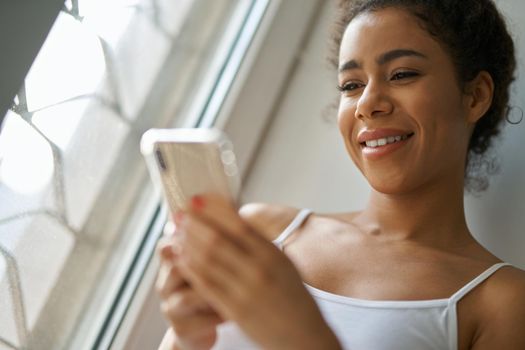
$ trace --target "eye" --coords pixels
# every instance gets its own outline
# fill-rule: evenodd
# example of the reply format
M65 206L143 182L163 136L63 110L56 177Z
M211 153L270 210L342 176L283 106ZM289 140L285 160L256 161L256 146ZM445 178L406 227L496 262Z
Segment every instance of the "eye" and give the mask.
M414 71L401 71L395 73L391 76L391 80L401 80L403 79L415 77L419 75L419 73Z
M337 89L342 92L350 92L355 90L363 86L363 84L361 83L352 82L348 82L336 87L338 88Z

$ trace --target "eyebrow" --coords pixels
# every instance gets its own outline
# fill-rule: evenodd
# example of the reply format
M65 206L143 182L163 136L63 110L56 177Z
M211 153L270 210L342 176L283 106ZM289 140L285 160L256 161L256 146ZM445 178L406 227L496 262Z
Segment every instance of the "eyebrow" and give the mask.
M379 56L376 61L379 65L383 65L389 62L402 57L417 57L427 59L427 56L417 51L409 49L396 49L387 52ZM355 60L349 60L339 67L339 72L360 68L362 65Z

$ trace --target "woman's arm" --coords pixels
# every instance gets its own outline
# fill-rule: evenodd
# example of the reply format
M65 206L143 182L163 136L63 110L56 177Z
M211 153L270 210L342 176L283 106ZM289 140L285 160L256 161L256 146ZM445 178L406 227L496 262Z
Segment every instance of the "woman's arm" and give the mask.
M514 350L525 349L525 272L515 268L506 268L492 278L482 294L482 299L478 306L483 308L481 321L473 341L472 350L481 350L504 349Z

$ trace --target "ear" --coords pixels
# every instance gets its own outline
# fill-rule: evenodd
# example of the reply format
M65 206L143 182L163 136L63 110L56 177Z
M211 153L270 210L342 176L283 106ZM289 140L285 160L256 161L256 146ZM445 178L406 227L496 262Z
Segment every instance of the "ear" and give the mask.
M468 83L466 93L467 97L466 99L467 103L466 108L468 109L467 122L474 124L485 114L490 107L492 102L494 90L494 83L490 74L485 71L481 71L472 81Z

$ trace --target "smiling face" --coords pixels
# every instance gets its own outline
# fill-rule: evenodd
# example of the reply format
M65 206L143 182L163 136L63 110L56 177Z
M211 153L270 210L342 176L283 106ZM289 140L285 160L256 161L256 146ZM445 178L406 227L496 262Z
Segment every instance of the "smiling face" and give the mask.
M405 193L435 182L463 182L466 152L473 124L468 122L469 104L459 85L451 58L439 43L425 30L414 16L400 9L388 8L383 10L361 13L348 26L342 39L339 60L339 86L342 91L338 114L338 122L347 150L355 163L375 190L385 193Z

